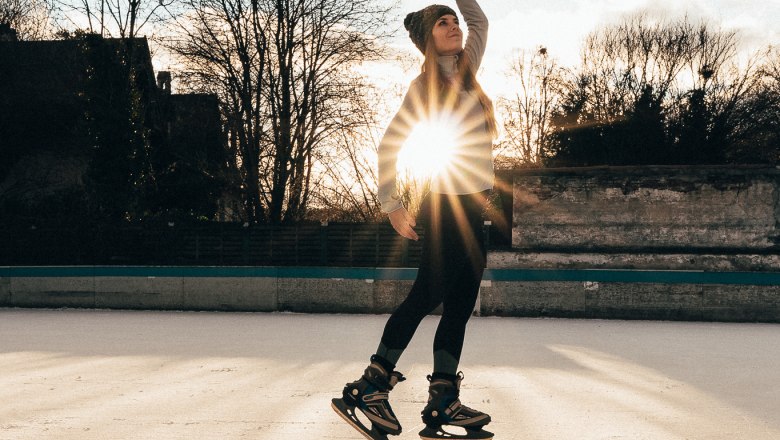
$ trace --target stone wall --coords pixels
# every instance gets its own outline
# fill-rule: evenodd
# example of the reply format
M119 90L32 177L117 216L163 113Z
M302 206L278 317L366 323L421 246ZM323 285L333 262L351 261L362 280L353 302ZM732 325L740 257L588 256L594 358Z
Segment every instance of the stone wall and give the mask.
M513 184L513 218L512 243L514 248L536 251L553 250L570 252L607 251L657 252L780 253L780 170L773 168L739 167L603 167L515 171L509 175Z
M402 301L412 284L415 273L407 269L274 267L180 267L65 266L61 267L0 267L0 307L90 308L159 310L203 310L318 313L389 313Z
M495 269L598 270L608 272L670 271L674 274L721 274L723 278L703 281L671 282L672 277L661 276L647 282L638 276L631 282L612 280L559 280L495 281L482 290L482 313L515 316L548 316L647 319L762 321L780 322L780 210L780 169L761 167L706 167L609 167L562 169L520 170L504 174L502 179L512 183L513 204L512 223L512 250L491 253L490 266ZM722 280L738 277L742 281L732 284ZM771 282L760 281L769 275Z
M403 268L252 267L180 267L65 266L61 267L0 267L0 307L61 307L172 310L205 310L318 313L389 313L402 301L412 285L416 270ZM523 258L512 258L518 254L503 252L490 255L475 311L483 315L516 316L544 316L590 318L658 319L780 322L780 272L773 272L595 269L586 260L560 254L523 254ZM761 264L777 267L780 263L778 256L760 256Z
M503 176L513 183L513 248L490 252L476 310L483 315L780 322L780 170L772 168L675 168L655 167L531 170L519 171ZM373 313L389 313L401 302L411 286L416 271L402 268L266 267L0 267L0 307L65 307Z

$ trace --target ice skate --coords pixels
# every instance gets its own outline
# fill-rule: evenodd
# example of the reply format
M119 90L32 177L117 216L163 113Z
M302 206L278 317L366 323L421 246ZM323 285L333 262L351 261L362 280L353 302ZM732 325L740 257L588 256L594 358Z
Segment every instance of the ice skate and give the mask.
M391 408L388 401L389 393L397 383L405 380L402 374L395 372L388 373L384 368L372 359L372 363L368 366L360 379L345 386L342 398L332 399L332 407L342 418L369 439L376 440L387 440L387 435L399 435L402 431L401 426ZM370 422L370 428L358 418L358 412L362 413Z
M462 405L459 399L460 384L463 378L463 374L459 373L455 382L444 379L433 379L428 376L430 382L428 403L422 413L422 419L426 426L419 434L422 440L449 439L481 439L488 440L493 438L493 434L483 429L491 420L489 415ZM459 428L466 433L458 433L451 429L447 431L445 427Z

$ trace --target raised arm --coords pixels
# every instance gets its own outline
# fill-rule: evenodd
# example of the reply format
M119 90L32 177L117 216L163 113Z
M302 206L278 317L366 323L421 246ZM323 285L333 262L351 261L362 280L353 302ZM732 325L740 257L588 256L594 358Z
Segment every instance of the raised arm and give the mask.
M476 0L456 0L457 5L459 10L467 24L468 36L465 45L464 50L469 58L475 72L478 70L484 54L487 42L488 30L488 20L481 8Z

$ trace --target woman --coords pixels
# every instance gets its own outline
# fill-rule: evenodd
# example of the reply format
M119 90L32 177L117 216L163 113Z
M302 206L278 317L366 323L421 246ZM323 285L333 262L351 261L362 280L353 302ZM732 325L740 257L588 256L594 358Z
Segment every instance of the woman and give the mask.
M412 41L425 56L422 72L411 84L400 109L391 122L379 146L379 195L383 212L387 213L394 229L405 238L416 240L415 221L402 204L396 190L396 160L401 146L417 124L448 121L457 141L446 163L432 180L430 193L425 196L420 210L425 232L421 262L416 280L406 299L389 318L376 353L360 379L345 386L342 399L333 399L333 408L352 425L370 439L387 439L386 434L399 435L401 427L388 402L388 393L405 377L394 369L422 319L441 304L443 308L433 345L433 374L429 376L429 400L421 415L426 426L420 433L422 439L490 439L493 435L481 428L491 421L488 415L461 405L459 398L460 383L463 377L458 368L467 322L474 308L485 263L482 214L489 192L493 187L492 143L496 130L492 104L474 77L484 53L488 27L487 20L476 0L455 0L468 25L469 35L464 48L463 37L455 11L446 6L432 5L406 16L404 24ZM459 426L466 429L466 436L445 432L442 425ZM355 413L356 407L372 422L370 429L360 422Z

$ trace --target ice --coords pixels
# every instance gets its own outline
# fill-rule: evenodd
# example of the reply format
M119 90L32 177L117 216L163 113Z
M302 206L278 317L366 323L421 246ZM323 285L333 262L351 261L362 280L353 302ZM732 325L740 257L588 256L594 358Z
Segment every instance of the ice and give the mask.
M338 396L344 383L357 379L377 345L388 316L239 313L0 309L0 440L31 439L363 439L330 409L330 398ZM780 325L473 317L469 324L461 366L464 375L462 403L491 414L493 421L488 428L499 440L610 439L780 439L780 368ZM409 378L391 393L391 403L405 430L397 439L415 439L422 426L419 415L426 398L432 340L438 316L425 319L397 368Z

